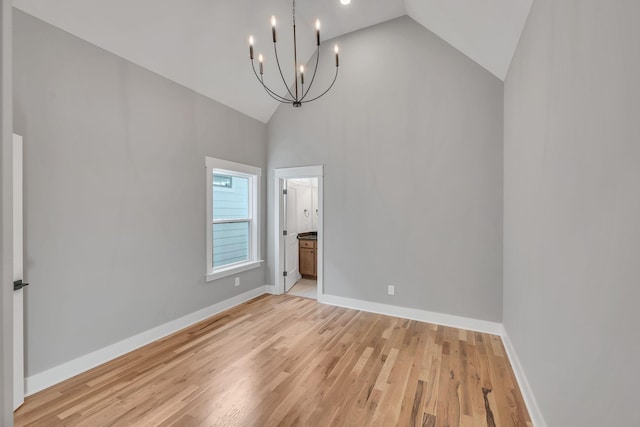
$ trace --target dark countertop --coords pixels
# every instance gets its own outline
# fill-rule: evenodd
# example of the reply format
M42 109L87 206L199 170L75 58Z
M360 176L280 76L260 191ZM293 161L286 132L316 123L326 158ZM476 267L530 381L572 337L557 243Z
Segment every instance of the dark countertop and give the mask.
M317 232L305 232L307 233L302 233L298 234L298 240L317 240Z

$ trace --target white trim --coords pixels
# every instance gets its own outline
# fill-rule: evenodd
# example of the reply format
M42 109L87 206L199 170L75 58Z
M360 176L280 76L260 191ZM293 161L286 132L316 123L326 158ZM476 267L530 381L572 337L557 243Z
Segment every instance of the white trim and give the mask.
M320 299L324 291L324 204L324 166L322 165L274 169L274 231L274 264L276 268L274 272L274 280L275 294L284 294L284 280L282 274L284 270L284 261L282 239L282 232L284 228L283 213L284 208L282 195L283 185L283 180L287 179L302 178L317 178L318 182L318 197L317 262L318 266L317 277L317 298Z
M254 289L215 304L141 333L75 359L29 377L25 379L25 394L28 396L114 359L150 343L156 341L196 323L229 309L268 292L268 286L261 286Z
M207 156L205 163L206 167L219 170L228 172L229 174L236 175L240 173L248 175L253 175L262 176L262 172L261 168L253 166L210 157Z
M235 219L214 219L211 224L221 224L240 223L248 223L250 224L252 220L251 218L239 218Z
M504 329L501 323L481 320L416 309L373 302L324 294L319 300L321 303L391 316L463 329L497 335L503 335Z
M206 281L211 281L219 279L225 277L243 272L260 267L264 261L262 259L257 261L251 261L233 265L227 267L214 270L214 272L206 275Z
M213 248L212 235L213 227L212 222L213 216L212 212L213 206L213 194L212 171L212 167L209 166L210 158L205 156L205 186L206 190L205 201L206 205L205 210L205 219L206 223L205 227L206 239L205 237L206 244L205 253L206 251L205 268L205 275L212 273L213 261Z
M280 244L282 240L282 232L284 229L284 200L282 196L284 188L284 182L280 177L275 177L274 182L275 186L274 205L275 212L273 216L274 220L274 228L275 232L274 241L274 263L275 267L273 285L275 289L275 294L278 295L284 293L284 280L282 273L284 270L284 245ZM278 175L278 170L275 170L275 174Z
M206 192L206 250L206 265L205 272L207 281L212 281L236 273L261 266L252 264L257 262L262 258L261 249L261 227L262 215L260 203L261 197L261 185L262 168L205 156L206 180L205 184ZM215 171L234 176L242 176L249 179L249 204L250 218L246 221L250 224L249 245L249 260L241 266L224 266L217 269L213 269L213 238L212 234L213 228L213 186L211 176ZM243 269L245 265L249 267Z
M324 165L314 165L316 166L295 167L274 169L274 177L278 179L308 178L324 176Z
M12 245L13 263L12 277L14 281L25 279L23 259L24 254L23 199L23 136L13 134L13 182L12 191L13 213ZM13 371L13 406L14 411L24 403L25 356L24 333L24 289L12 291L11 299L13 306L13 361L12 365Z
M318 207L317 230L318 234L317 239L317 264L319 267L317 270L317 299L319 300L324 293L324 176L318 176Z
M481 320L416 309L330 295L324 294L319 298L319 302L326 304L413 320L496 335L501 337L515 376L534 427L547 427L531 388L527 380L514 348L502 323Z
M192 325L266 293L278 294L276 286L265 285L238 295L131 337L29 377L25 379L25 396L31 395L98 366ZM508 357L534 427L547 427L543 417L512 344L502 324L498 323L403 307L371 302L325 294L319 298L319 302L331 305L436 324L492 334L501 336Z
M536 427L546 427L547 425L543 417L532 390L521 365L519 359L506 330L502 335L502 339L508 358L517 381L526 406L533 424Z

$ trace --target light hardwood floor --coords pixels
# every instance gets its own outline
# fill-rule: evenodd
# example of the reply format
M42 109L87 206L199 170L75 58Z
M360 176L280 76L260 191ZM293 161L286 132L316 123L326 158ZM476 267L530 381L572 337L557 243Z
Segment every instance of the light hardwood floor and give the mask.
M15 426L35 425L48 426L273 426L277 425L324 426L532 426L500 338L495 336L320 304L313 300L289 296L270 296L264 295L30 397L16 413Z

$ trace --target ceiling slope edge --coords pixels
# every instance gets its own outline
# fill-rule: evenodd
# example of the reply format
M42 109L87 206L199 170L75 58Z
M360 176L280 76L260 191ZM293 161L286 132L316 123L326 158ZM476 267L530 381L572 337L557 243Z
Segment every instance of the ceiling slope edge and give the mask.
M404 0L406 9L409 16L501 80L504 81L525 25L533 0L494 0L479 2L432 0Z

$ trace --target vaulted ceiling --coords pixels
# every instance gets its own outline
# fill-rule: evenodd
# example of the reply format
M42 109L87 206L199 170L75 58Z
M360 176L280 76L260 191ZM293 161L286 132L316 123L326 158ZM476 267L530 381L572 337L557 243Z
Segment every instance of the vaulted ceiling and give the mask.
M256 53L265 52L266 75L275 75L269 20L273 14L279 19L279 43L284 61L289 65L292 41L290 26L292 3L288 0L13 0L16 7L89 42L263 122L267 122L279 104L260 91L250 66L247 41L249 33L256 38ZM311 57L315 47L313 29L315 17L322 21L322 39L326 40L407 14L502 80L506 74L533 0L353 0L349 6L342 6L338 0L298 0L296 13L300 57L304 59ZM292 72L284 77L292 82Z

